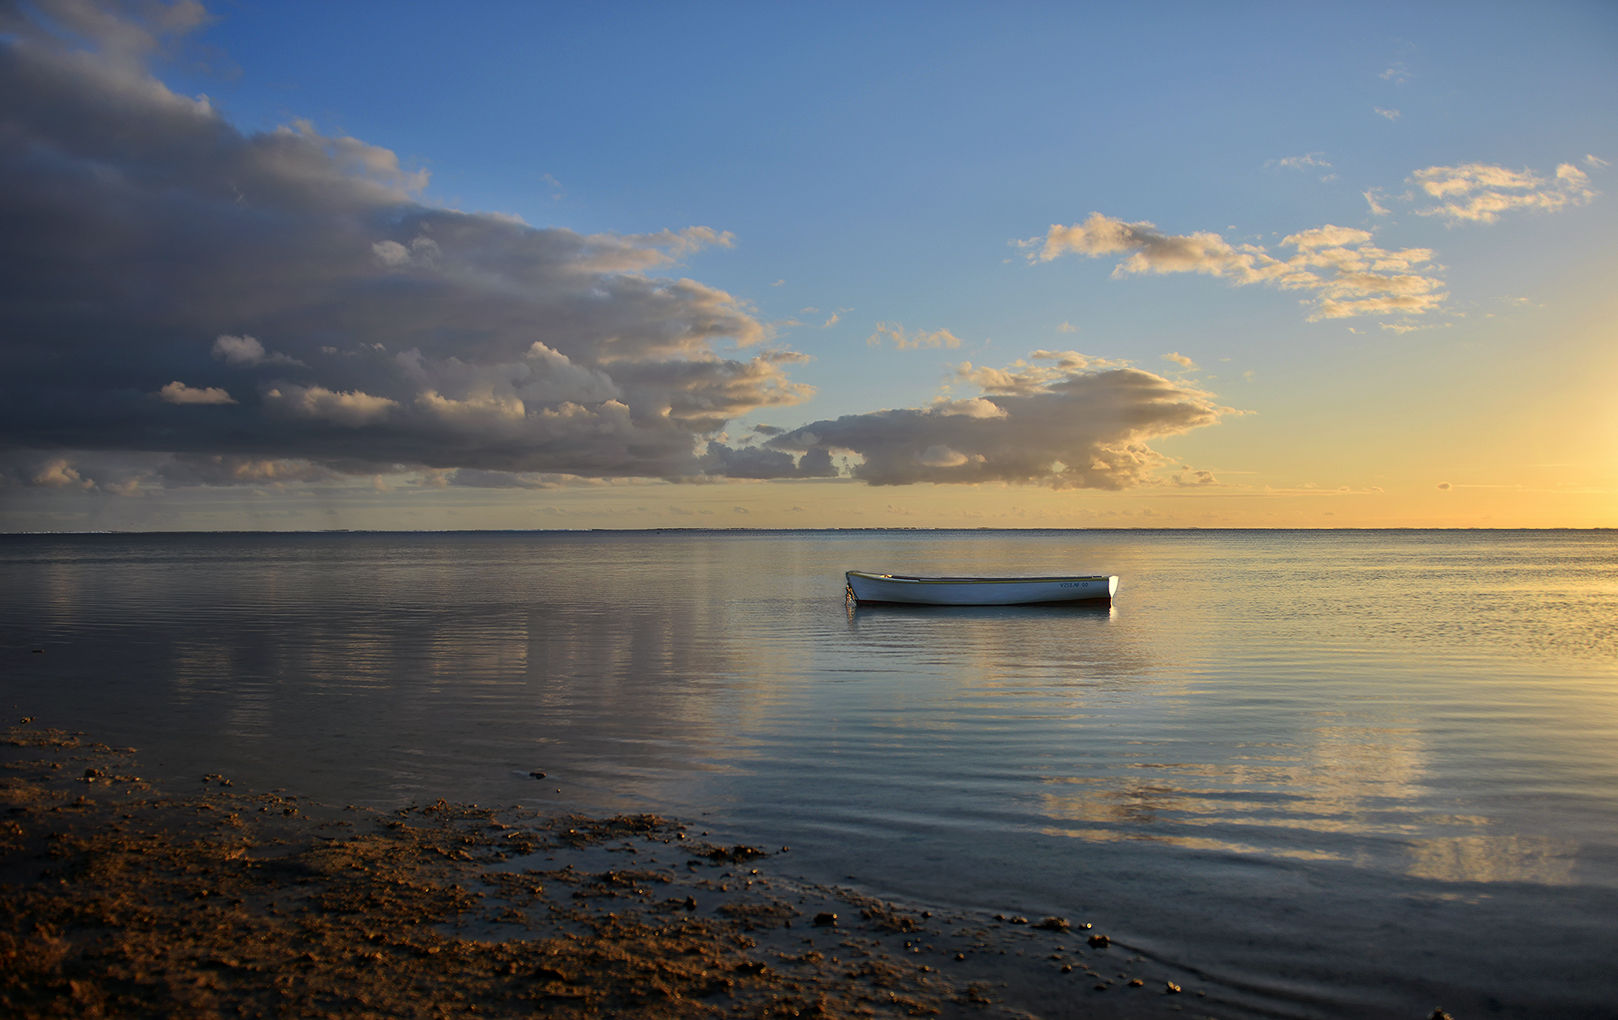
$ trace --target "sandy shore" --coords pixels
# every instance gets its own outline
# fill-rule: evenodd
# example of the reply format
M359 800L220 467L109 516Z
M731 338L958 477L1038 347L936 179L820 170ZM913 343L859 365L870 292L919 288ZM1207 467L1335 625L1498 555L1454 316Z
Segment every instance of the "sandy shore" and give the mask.
M27 720L6 729L0 752L0 1015L25 1017L369 1017L1026 1016L1202 1016L1218 1008L1186 976L1120 945L1079 919L954 915L879 901L849 889L795 880L786 847L722 845L680 822L656 816L554 817L440 801L387 814L309 806L288 792L255 790L247 777L201 776L190 790L162 790L140 778L137 752Z

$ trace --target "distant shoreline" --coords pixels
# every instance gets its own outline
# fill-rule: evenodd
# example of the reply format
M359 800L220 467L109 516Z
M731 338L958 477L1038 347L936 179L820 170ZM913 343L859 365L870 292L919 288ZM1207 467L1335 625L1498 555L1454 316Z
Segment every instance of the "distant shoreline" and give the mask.
M619 528L467 529L359 529L277 530L255 529L208 530L90 530L0 531L0 537L155 536L215 535L233 536L438 535L661 535L666 534L733 535L956 534L1155 534L1188 533L1227 534L1250 533L1282 534L1391 533L1550 533L1618 533L1618 527L1418 527L1400 526L1378 527L1138 527L934 528L896 527L796 528L739 527L735 528Z

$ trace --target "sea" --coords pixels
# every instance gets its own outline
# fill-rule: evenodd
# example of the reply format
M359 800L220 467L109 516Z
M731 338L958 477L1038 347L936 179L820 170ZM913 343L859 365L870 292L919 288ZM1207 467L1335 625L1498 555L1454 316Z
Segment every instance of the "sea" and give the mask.
M1232 1017L1426 1017L1438 1006L1456 1017L1618 1017L1618 531L981 531L749 531L0 535L0 709L138 749L142 776L188 789L213 772L336 806L390 809L440 798L533 812L659 812L743 843L792 848L778 860L804 878L933 909L1081 918L1211 994L1201 1012ZM1111 607L912 608L848 603L846 569L925 574L1115 573L1121 580Z

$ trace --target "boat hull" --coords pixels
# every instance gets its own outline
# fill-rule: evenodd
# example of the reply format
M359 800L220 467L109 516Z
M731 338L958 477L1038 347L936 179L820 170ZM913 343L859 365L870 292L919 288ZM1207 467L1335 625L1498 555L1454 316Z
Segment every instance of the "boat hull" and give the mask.
M1105 575L1030 577L929 577L879 574L849 570L845 575L849 592L857 601L922 605L1017 605L1072 602L1110 602L1117 589L1118 577Z

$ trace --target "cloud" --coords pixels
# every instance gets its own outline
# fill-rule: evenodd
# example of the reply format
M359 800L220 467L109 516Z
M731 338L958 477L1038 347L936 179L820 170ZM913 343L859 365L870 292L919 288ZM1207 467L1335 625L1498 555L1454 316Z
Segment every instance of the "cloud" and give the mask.
M1178 236L1161 233L1151 222L1128 222L1093 212L1083 224L1052 225L1043 239L1033 238L1018 242L1021 247L1040 249L1029 258L1042 262L1049 261L1067 253L1077 253L1092 256L1127 255L1114 274L1193 271L1222 275L1232 271L1248 270L1258 250L1247 245L1242 249L1233 248L1217 234L1205 232Z
M338 392L321 386L308 386L288 385L283 388L272 388L265 392L265 404L272 411L277 411L293 417L318 420L352 428L381 421L386 418L391 410L399 406L398 401L354 390Z
M50 488L93 488L95 483L81 475L78 469L65 458L55 458L42 465L29 479L32 485Z
M134 66L162 48L167 39L193 31L212 20L203 5L195 0L174 0L166 4L148 4L141 19L124 18L109 5L75 2L42 3L37 5L50 11L52 22L48 30L72 41L91 39L97 41L97 61L105 65ZM44 29L25 14L8 12L0 15L0 30L36 35Z
M1368 230L1329 224L1284 236L1277 252L1255 243L1232 243L1216 232L1168 234L1148 221L1129 222L1093 211L1082 223L1052 225L1044 236L1014 241L1032 263L1048 262L1068 254L1118 258L1112 276L1193 272L1221 278L1237 286L1257 284L1304 294L1310 321L1365 316L1418 316L1437 311L1448 297L1431 248L1382 249ZM1560 163L1552 174L1473 163L1419 169L1407 180L1414 187L1402 197L1418 215L1443 217L1451 222L1491 223L1510 210L1556 211L1588 203L1598 195L1587 172L1572 163ZM1373 217L1391 216L1380 188L1362 192ZM1314 154L1275 161L1284 167L1330 166ZM1602 159L1588 154L1582 161L1593 170L1607 166ZM1393 325L1384 328L1411 329L1408 323Z
M1400 119L1402 115L1401 110L1390 108L1374 107L1374 112L1378 115L1390 121L1396 121Z
M376 242L370 248L379 263L390 268L423 267L433 264L439 252L438 245L431 237L419 236L410 240L409 246L391 239Z
M0 451L70 450L139 459L155 485L224 477L230 471L156 470L153 463L304 464L359 477L405 469L503 471L529 476L696 478L705 474L705 440L738 415L802 402L813 390L788 376L804 356L772 345L771 331L744 300L681 273L682 259L735 243L730 233L704 225L624 235L530 226L513 217L441 208L421 199L429 177L384 148L301 121L250 134L235 127L204 97L178 95L152 74L149 64L207 16L196 4L109 8L62 2L0 13L0 118L0 266Z
M1501 214L1515 210L1535 210L1551 212L1590 202L1597 195L1584 171L1570 163L1561 163L1549 178L1528 170L1512 170L1495 165L1472 163L1456 166L1433 166L1416 172L1410 179L1422 195L1438 204L1415 210L1418 215L1442 217L1452 222L1495 223Z
M1333 165L1330 161L1325 159L1321 153L1315 152L1297 156L1284 157L1270 162L1271 164L1286 169L1298 170L1321 169L1331 169Z
M732 478L755 479L828 478L838 475L828 451L811 449L794 451L759 447L734 448L719 442L710 442L702 458L702 467L706 473Z
M296 482L319 482L332 481L342 477L337 471L302 459L283 459L211 454L185 454L164 459L151 467L149 473L167 487L251 485L272 485Z
M1032 353L1029 359L1019 359L1003 369L974 365L964 361L957 369L957 376L993 395L1028 395L1046 391L1051 385L1069 377L1102 369L1128 367L1124 362L1095 358L1073 351L1054 352L1041 350ZM971 406L979 409L986 407L993 409L994 414L986 414L977 409L969 413L974 417L998 416L1004 413L997 404L979 398L971 401L956 402L950 406ZM964 413L958 410L947 413Z
M459 400L445 397L435 391L429 390L417 395L415 404L439 421L452 425L458 425L468 430L488 432L503 424L517 427L526 420L526 406L520 398L486 393ZM390 401L386 406L396 406Z
M1172 484L1178 487L1197 487L1214 486L1219 484L1217 478L1212 472L1202 469L1195 469L1189 466L1183 466L1181 470L1172 477Z
M276 365L304 366L303 362L279 353L268 352L258 340L251 336L237 336L222 334L216 338L211 350L213 356L229 365L237 366Z
M1177 352L1171 352L1163 355L1164 360L1170 361L1184 369L1192 369L1196 368L1195 362L1189 357Z
M924 330L906 331L902 325L879 322L874 333L867 338L867 345L876 346L890 340L898 350L932 349L958 349L963 342L946 328L930 332Z
M574 476L550 474L536 474L519 472L491 471L469 468L461 468L448 473L445 479L445 484L456 487L542 490L574 485L585 481Z
M164 385L158 394L161 400L173 404L216 405L237 403L225 389L217 387L192 388L177 380Z
M922 452L919 459L923 466L931 468L952 468L985 461L986 457L982 454L967 455L942 444L934 444Z
M1287 168L1295 169L1312 168L1330 168L1333 164L1318 153L1310 153L1302 156L1284 157L1278 161L1278 165Z
M233 365L251 365L260 363L265 357L265 351L262 345L256 338L249 336L222 335L216 338L212 348L213 356Z
M875 485L1002 482L1068 488L1120 489L1153 483L1164 458L1149 447L1149 441L1211 425L1234 412L1215 403L1211 395L1147 372L1073 352L1039 352L1002 370L964 364L957 368L958 379L979 385L985 393L965 401L946 401L927 408L886 410L815 422L769 440L769 448L830 464L833 454L855 456L854 477Z
M1006 417L1006 411L993 401L982 397L976 397L965 399L953 399L941 398L934 401L929 408L932 413L942 415L955 415L981 419L1000 418ZM964 379L970 367L970 363L965 363L957 370Z
M1232 244L1213 231L1178 236L1161 232L1151 222L1128 222L1095 213L1082 223L1068 226L1053 225L1044 237L1018 241L1033 262L1048 262L1070 252L1092 257L1123 256L1112 276L1190 272L1223 278L1238 286L1256 284L1305 293L1313 306L1310 321L1378 314L1422 314L1438 308L1446 297L1441 279L1429 268L1433 253L1427 249L1386 250L1371 244L1372 235L1368 231L1331 225L1308 229L1286 237L1280 244L1296 252L1282 259L1257 244Z

